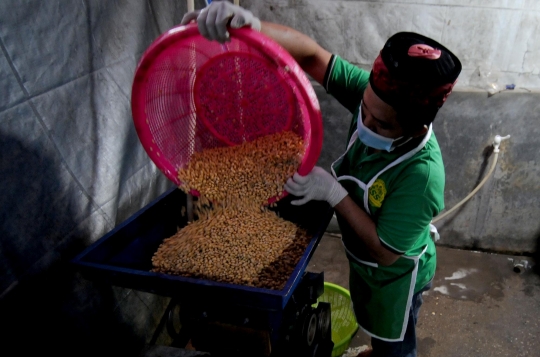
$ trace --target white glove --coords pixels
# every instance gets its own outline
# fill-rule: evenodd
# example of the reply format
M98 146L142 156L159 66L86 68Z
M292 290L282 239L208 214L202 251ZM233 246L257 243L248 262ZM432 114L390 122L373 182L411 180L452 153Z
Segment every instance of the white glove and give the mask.
M227 25L230 21L231 28L239 28L247 26L258 31L261 30L261 21L249 11L239 6L233 4L227 1L213 1L210 5L200 10L193 11L186 14L181 21L181 25L187 24L193 20L197 21L199 31L202 36L210 40L215 40L221 43L227 42L230 36L227 30Z
M295 196L304 197L299 200L292 201L291 204L296 205L302 205L311 200L317 200L326 201L334 208L348 193L332 175L320 167L316 167L306 176L301 176L297 173L294 174L293 178L290 178L285 185L285 190Z

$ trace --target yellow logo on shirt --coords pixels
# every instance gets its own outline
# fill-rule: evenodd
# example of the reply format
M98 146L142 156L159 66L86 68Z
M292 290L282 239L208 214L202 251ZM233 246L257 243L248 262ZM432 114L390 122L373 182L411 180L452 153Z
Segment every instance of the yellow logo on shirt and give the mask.
M381 179L377 179L369 189L369 194L368 196L370 204L378 208L381 207L383 201L387 192L386 190L385 183Z

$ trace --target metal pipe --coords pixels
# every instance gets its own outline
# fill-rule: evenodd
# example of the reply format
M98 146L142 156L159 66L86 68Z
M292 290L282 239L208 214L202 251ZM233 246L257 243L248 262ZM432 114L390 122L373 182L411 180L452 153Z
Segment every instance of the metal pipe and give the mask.
M187 11L189 12L194 11L194 0L187 0Z
M522 260L518 262L513 263L515 264L514 265L513 271L517 273L521 273L527 269L528 265L528 261L526 260Z

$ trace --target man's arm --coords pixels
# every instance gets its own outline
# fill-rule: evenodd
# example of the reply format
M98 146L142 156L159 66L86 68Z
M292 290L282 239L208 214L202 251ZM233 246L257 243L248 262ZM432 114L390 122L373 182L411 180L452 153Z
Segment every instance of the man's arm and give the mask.
M327 67L331 58L331 53L326 50L316 43L312 38L293 29L282 25L266 22L261 22L261 32L268 36L274 40L290 53L293 58L298 62L302 69L312 77L316 81L321 84L323 83Z
M285 186L286 191L301 198L290 203L294 205L301 205L311 200L320 200L328 202L352 229L357 238L363 243L371 257L379 264L385 266L393 264L401 255L392 252L383 245L378 235L375 223L367 213L355 203L348 193L332 175L323 169L316 166L308 175L302 176L297 173L291 178L287 182Z
M401 256L392 252L383 246L378 236L375 224L369 215L365 212L354 202L350 196L346 196L334 207L336 212L349 224L358 239L360 239L367 249L370 255L379 265L388 266L394 263Z
M304 71L310 75L313 79L322 84L331 55L328 51L325 50L309 37L291 28L284 26L267 22L262 22L248 10L227 1L214 1L204 9L190 12L185 15L181 22L184 25L194 20L197 22L200 33L206 38L210 40L215 40L222 43L228 40L230 37L227 27L229 26L233 28L250 27L267 35L287 50L300 65Z

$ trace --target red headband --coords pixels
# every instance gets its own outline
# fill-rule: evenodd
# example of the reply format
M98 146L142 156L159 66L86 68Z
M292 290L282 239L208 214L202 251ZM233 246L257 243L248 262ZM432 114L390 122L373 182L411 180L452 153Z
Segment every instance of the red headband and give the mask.
M403 81L393 78L385 64L380 53L373 65L370 81L373 90L382 100L399 111L400 103L407 103L407 106L429 108L440 108L444 103L451 92L457 80L453 82L437 86L428 86L420 82ZM425 45L419 47L415 45L410 47L408 55L412 57L422 57L426 59L437 59L441 51Z

